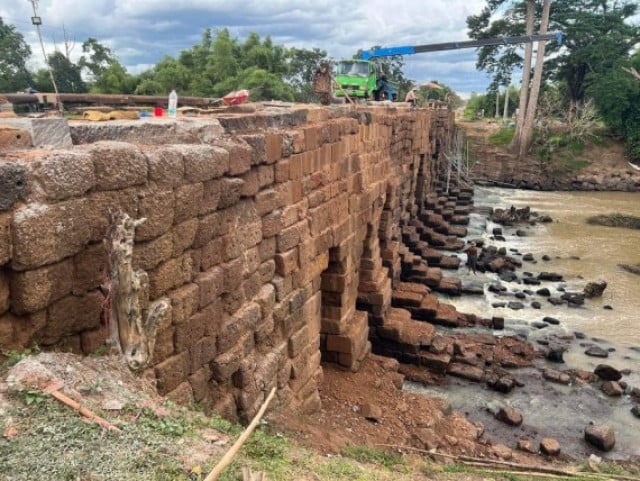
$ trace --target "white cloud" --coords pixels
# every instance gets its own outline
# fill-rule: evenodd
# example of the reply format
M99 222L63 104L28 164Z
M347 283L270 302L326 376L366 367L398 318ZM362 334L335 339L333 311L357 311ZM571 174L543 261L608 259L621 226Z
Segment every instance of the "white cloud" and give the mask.
M73 55L80 51L80 44L91 36L112 49L124 65L133 73L139 72L147 65L152 65L166 55L174 56L198 42L205 28L229 28L232 34L241 38L253 30L262 36L271 35L275 42L302 48L322 48L333 58L352 56L359 48L368 48L374 45L390 46L426 44L467 39L465 17L480 12L486 0L407 0L399 4L392 4L386 0L369 0L365 2L343 2L332 0L247 0L241 3L228 0L182 0L178 2L158 0L39 0L39 12L43 20L43 33L50 49L54 38L59 45L63 38L63 25L67 32L78 43ZM407 75L418 80L438 79L458 90L483 91L488 83L484 74L475 71L475 54L469 50L465 57L456 52L440 54L422 54L405 57ZM32 46L35 63L42 57L34 30L30 23L31 5L28 0L2 1L0 14L6 22L14 24Z

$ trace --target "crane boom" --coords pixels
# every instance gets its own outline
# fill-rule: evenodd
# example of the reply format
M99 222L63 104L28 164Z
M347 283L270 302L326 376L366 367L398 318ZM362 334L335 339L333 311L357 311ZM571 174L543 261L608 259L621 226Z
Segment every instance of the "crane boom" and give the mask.
M458 42L449 42L423 45L413 46L405 46L382 48L376 48L360 52L359 58L363 60L368 60L372 58L400 55L406 55L419 53L440 51L499 45L510 45L535 42L540 41L555 40L558 44L562 43L563 32L555 32L543 34L502 37L498 37L475 40L462 41Z

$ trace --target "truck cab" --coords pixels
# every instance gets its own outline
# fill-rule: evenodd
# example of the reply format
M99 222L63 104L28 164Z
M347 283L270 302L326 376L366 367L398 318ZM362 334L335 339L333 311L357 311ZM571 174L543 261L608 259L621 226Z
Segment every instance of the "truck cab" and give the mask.
M366 99L381 100L393 100L395 96L395 90L380 71L378 65L374 62L365 60L353 59L339 61L336 65L334 75L335 81L339 87L335 88L334 93L336 97L343 97L347 95L350 97Z

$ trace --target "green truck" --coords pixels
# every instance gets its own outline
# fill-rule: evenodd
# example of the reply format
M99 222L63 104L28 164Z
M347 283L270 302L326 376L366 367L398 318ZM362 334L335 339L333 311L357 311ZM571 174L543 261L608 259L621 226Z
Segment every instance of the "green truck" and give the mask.
M341 60L336 65L333 75L334 81L333 88L335 97L349 97L378 100L397 100L397 90L393 84L389 83L377 64L370 60L375 58L399 56L428 52L432 52L497 45L510 45L543 41L555 40L558 44L562 43L563 36L562 31L542 34L507 37L501 37L413 46L381 47L360 51L358 59Z
M380 73L378 65L371 61L354 59L340 61L336 65L334 75L334 80L337 85L334 89L334 95L337 97L345 97L345 94L351 97L356 98L376 100L395 100L396 92L392 85L386 81L386 77Z

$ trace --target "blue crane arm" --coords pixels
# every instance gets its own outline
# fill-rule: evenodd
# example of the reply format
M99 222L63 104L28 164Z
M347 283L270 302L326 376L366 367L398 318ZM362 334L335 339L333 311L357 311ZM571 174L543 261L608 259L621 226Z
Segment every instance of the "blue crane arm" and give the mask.
M555 40L558 44L562 44L563 32L553 32L553 33L530 35L491 38L454 42L449 42L432 44L413 46L403 46L383 48L378 48L362 51L359 58L363 60L367 60L377 57L385 57L399 55L406 55L419 53L441 51L499 45L508 45L537 42L535 41L542 41Z

